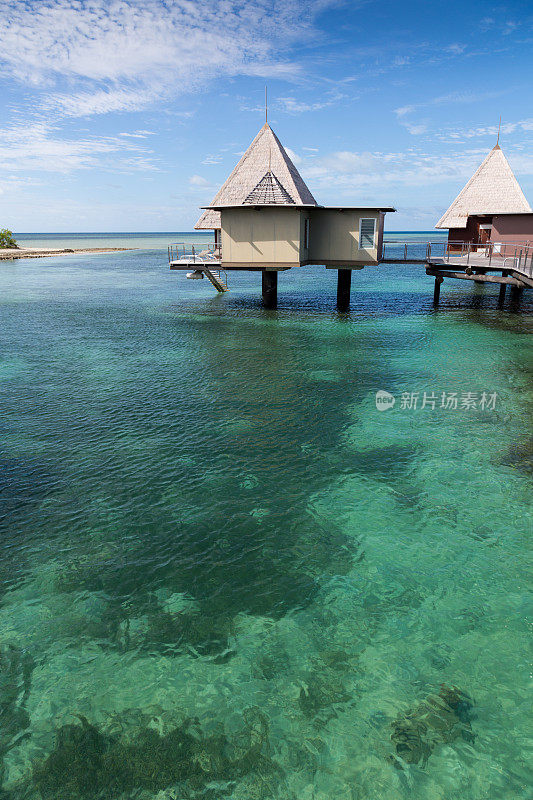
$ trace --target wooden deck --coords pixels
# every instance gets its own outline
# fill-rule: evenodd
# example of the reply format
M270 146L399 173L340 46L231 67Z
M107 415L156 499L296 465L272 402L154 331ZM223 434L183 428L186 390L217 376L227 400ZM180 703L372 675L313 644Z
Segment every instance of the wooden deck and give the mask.
M410 243L390 242L387 254L379 263L399 264L403 263L420 264L425 266L427 275L435 278L434 293L434 304L439 304L440 287L445 278L473 281L477 283L499 284L500 288L499 301L503 303L507 286L519 293L525 288L533 288L533 253L531 247L517 245L504 248L505 252L500 252L502 246L489 243L483 246L470 244L460 252L456 252L457 248L441 242L435 245L428 242L425 246L421 241Z
M453 277L461 279L511 284L520 287L533 287L533 269L530 261L519 263L518 259L510 257L505 258L493 257L489 260L486 256L476 256L471 254L467 256L452 256L444 258L431 258L426 262L428 274L438 271L445 277ZM493 275L487 273L502 273ZM445 275L446 271L450 275Z

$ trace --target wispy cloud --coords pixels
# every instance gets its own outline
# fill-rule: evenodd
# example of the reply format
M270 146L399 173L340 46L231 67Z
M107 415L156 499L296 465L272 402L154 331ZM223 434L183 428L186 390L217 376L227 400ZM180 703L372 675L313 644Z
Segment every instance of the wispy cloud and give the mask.
M135 138L145 139L150 136L155 135L155 131L143 130L137 130L132 132L122 132L117 135L122 136L120 137Z
M35 185L35 180L31 179L33 178L11 175L7 175L0 177L0 195L17 190L23 189L30 186Z
M295 165L299 166L303 161L302 157L298 155L295 151L288 147L284 148L289 156L289 157L293 162Z
M483 92L463 91L458 91L436 96L423 101L402 106L393 110L398 118L402 118L420 109L433 106L452 105L461 105L470 104L499 97L505 92L488 90Z
M349 194L354 200L360 198L362 193L370 189L379 191L380 196L386 196L399 187L421 187L440 183L453 182L458 185L467 180L486 155L486 149L461 150L444 155L426 152L418 149L411 149L406 152L372 152L338 151L307 161L303 161L300 168L303 175L318 191L319 196L330 191L330 186L335 186L335 191L345 195ZM519 175L533 175L533 156L515 152L508 154L512 165L516 168Z
M189 182L192 186L203 187L209 185L209 181L205 178L199 175L194 175L189 178Z
M222 155L220 154L209 154L200 162L204 165L210 165L219 164L222 160Z
M280 97L276 100L274 108L289 114L298 114L320 110L331 107L346 98L346 94L342 93L337 90L326 92L326 94L323 98L309 102L304 101L291 96L285 97Z
M46 171L65 174L74 170L85 169L97 166L103 166L110 171L125 171L152 170L156 169L151 151L137 143L123 137L105 136L68 139L59 136L53 126L42 123L16 125L0 129L0 171L22 171L31 172Z
M60 93L55 94L49 93L42 98L40 110L55 117L87 117L114 112L122 112L135 111L149 104L160 97L157 91L144 88L129 89L115 88L116 89L87 90L70 94Z
M427 124L423 123L410 123L408 120L402 123L409 133L412 135L418 136L426 133L428 129Z
M44 89L43 105L46 111L72 117L140 109L161 98L195 89L209 79L239 75L294 76L300 68L286 56L289 46L304 37L308 40L314 36L314 16L328 5L328 0L215 0L200 3L187 0L72 0L42 0L38 3L0 0L0 62L13 79Z
M458 91L441 95L416 103L409 104L397 107L394 111L399 123L412 135L419 136L428 132L429 128L427 119L419 119L414 121L411 116L423 109L427 110L435 107L448 105L455 106L468 105L501 97L504 91L488 91L483 92ZM439 125L439 131L436 138L442 138L441 133L441 125Z
M496 124L453 130L443 131L439 134L439 138L445 141L464 141L470 139L488 137L496 138L500 126ZM524 119L512 122L505 122L501 125L500 134L504 136L522 132L527 133L533 131L533 118Z

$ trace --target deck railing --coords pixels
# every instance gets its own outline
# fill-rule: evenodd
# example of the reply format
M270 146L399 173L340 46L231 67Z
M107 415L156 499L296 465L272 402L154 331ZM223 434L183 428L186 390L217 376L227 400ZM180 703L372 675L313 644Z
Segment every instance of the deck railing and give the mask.
M441 259L448 263L479 268L505 269L512 270L533 278L533 243L489 242L481 244L468 242L450 241L424 242L419 240L410 242L388 239L383 242L382 255L380 260L388 261L425 262Z
M186 260L192 263L199 262L203 263L208 262L214 262L219 263L221 259L221 249L220 244L209 242L200 242L198 243L173 243L168 246L168 258L170 262L182 260Z

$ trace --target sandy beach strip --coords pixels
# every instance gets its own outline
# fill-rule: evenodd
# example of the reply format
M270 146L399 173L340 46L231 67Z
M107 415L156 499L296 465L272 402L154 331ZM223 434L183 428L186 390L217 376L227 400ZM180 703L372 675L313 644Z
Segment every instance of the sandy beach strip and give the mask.
M10 248L0 249L0 261L27 258L38 258L55 256L76 254L105 253L133 250L138 248L111 247L106 248L87 248L75 249L67 248L59 249L37 248Z

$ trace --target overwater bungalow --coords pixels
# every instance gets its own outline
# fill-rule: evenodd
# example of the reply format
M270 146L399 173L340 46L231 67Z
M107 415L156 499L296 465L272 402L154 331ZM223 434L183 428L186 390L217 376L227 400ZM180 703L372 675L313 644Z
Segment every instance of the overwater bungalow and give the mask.
M381 258L385 213L396 209L389 207L338 206L328 207L319 205L268 122L265 123L209 206L205 208L194 228L213 231L214 243L211 249L190 253L191 248L168 248L171 269L193 269L189 277L208 277L220 292L228 286L220 272L230 270L249 270L262 272L263 300L267 306L275 306L277 299L277 276L280 271L315 264L338 270L337 306L344 309L349 303L351 272L379 262Z
M533 212L500 146L499 140L435 226L438 229L448 230L448 239L443 257L435 257L429 246L425 272L435 278L434 303L438 305L441 285L445 277L499 285L499 303L503 303L508 285L517 297L525 287L533 288Z
M498 142L484 160L436 225L436 229L448 229L448 242L452 250L464 250L465 245L485 245L491 243L498 245L526 245L533 244L533 212Z

